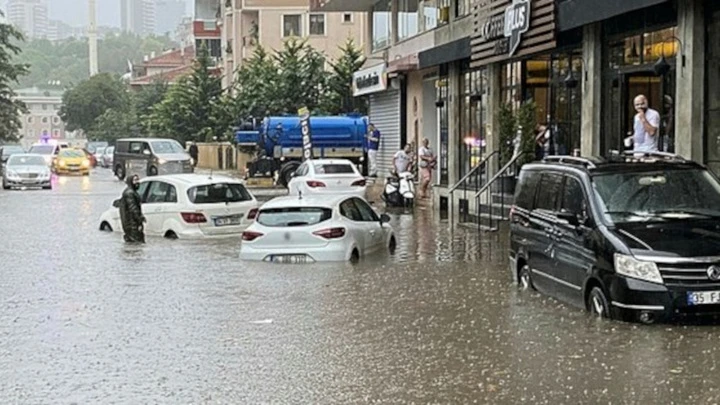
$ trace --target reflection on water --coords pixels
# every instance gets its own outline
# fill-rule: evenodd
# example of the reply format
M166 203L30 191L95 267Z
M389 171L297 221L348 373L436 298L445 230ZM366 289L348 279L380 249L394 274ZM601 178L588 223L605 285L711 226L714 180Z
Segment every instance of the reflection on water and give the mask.
M456 228L453 233L431 210L389 211L398 239L398 253L367 258L355 266L347 263L288 265L238 261L239 240L177 241L149 238L147 245L125 245L120 235L97 232L97 219L124 187L108 175L94 173L89 179L71 178L50 193L0 192L3 242L0 246L3 276L0 282L0 392L5 403L186 403L475 403L487 404L544 403L718 403L717 372L716 326L643 326L614 322L597 322L584 312L537 294L520 292L510 281L504 236Z

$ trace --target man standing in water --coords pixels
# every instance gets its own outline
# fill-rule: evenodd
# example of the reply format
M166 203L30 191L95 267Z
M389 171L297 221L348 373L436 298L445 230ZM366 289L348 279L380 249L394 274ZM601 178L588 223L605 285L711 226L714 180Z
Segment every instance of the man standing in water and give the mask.
M120 200L119 209L122 226L124 234L124 241L130 243L145 243L144 228L145 217L142 215L141 206L141 198L137 191L139 187L139 177L136 175L131 175L126 180L127 187L124 191Z

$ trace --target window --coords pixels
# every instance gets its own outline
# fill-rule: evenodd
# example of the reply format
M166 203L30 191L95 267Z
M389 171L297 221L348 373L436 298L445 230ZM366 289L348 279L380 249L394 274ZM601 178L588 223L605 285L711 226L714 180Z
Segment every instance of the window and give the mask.
M356 172L353 166L348 164L314 164L314 170L316 174L355 174Z
M136 154L140 154L142 153L144 149L148 149L147 143L143 142L131 142L129 145L129 153Z
M48 117L42 117L41 121L43 124L47 124L48 122Z
M398 0L398 12L397 16L398 22L397 24L398 28L398 39L400 40L414 36L419 32L418 21L418 15L417 11L418 5L418 0Z
M47 104L42 104L42 108L43 110L47 110L48 106Z
M536 193L537 186L541 177L541 172L527 171L521 171L521 172L517 186L517 194L515 199L515 203L518 207L529 210L533 209L533 204Z
M222 44L222 39L198 39L194 42L196 42L196 49L200 50L204 47L208 51L208 55L214 58L218 58L222 57L222 51L223 53Z
M282 15L283 23L282 30L283 37L302 36L301 15L297 14L292 15Z
M488 98L487 71L483 69L470 70L468 63L461 69L460 82L460 120L459 124L460 136L458 147L459 167L458 178L462 178L466 174L482 160L485 144L485 125L487 121L487 106Z
M58 116L54 116L53 118L53 122L54 124L58 124L60 122L60 118Z
M149 190L147 194L145 203L168 203L177 202L177 196L176 192L175 187L167 183L158 181L152 181Z
M561 193L562 182L563 178L559 174L553 173L545 173L542 177L539 192L536 199L535 209L542 210L552 211L552 212L556 211L557 203L557 196Z
M27 123L30 124L33 122L33 118L32 116L28 116L27 119Z
M191 203L196 204L236 203L238 202L251 201L252 197L247 190L242 184L234 183L214 183L190 188L187 192L188 197Z
M562 205L561 208L562 212L577 214L581 217L586 217L586 203L585 194L582 185L579 180L571 177L566 177L565 186L564 185Z
M325 26L325 14L309 14L309 35L315 35L322 36L326 35Z
M58 129L54 129L53 132L53 137L58 138L60 137L60 130Z
M379 222L380 219L375 211L368 204L363 201L359 199L355 198L353 200L361 215L363 222Z
M440 184L447 185L449 181L448 175L449 125L449 121L448 64L440 65L439 76L436 85L436 108L438 108L440 136L439 160Z
M457 0L456 3L456 7L455 11L456 13L456 17L462 17L470 14L472 10L472 0Z
M357 221L361 222L363 219L362 215L352 199L344 200L340 205L340 211L341 215L353 221Z
M390 0L380 0L375 3L372 12L372 47L373 51L383 49L391 45L391 23Z
M151 182L141 182L138 188L138 194L141 198L141 201L145 202L145 195L147 190L150 183Z
M353 14L351 13L344 13L343 16L343 23L352 23L353 21Z
M423 19L421 27L424 27L425 31L431 30L437 27L440 10L439 9L437 0L426 0L422 2L418 5L422 8L421 17Z
M308 173L308 164L304 163L297 168L297 169L295 173L295 177L299 177L306 176Z
M176 141L172 140L166 141L156 141L151 143L153 151L158 154L179 153L184 153L185 151L180 144Z
M300 226L313 225L329 220L332 216L332 209L322 207L286 207L284 208L274 208L262 209L259 213L256 220L260 225L271 227Z

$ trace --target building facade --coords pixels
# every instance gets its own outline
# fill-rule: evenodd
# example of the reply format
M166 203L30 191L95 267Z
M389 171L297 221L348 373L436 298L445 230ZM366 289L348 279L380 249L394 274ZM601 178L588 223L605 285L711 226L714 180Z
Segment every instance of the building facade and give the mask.
M48 34L48 9L46 0L8 0L6 9L8 21L22 31L27 38L46 38Z
M123 31L134 33L140 35L150 35L155 33L156 21L156 5L154 0L120 0L121 15L121 27Z
M63 140L73 137L66 133L64 123L58 114L62 104L62 91L55 91L43 90L36 88L28 88L15 91L17 99L25 103L28 112L22 114L20 118L22 126L20 132L22 145L27 149L33 144L38 142L43 138L59 140Z
M323 0L312 0L311 10L330 12L365 12L371 22L366 35L369 45L367 69L356 73L356 96L370 96L370 117L386 137L381 145L382 169L389 171L392 154L404 144L427 137L439 160L434 177L435 203L446 207L449 192L477 164L500 148L498 112L504 104L516 108L530 100L537 104L535 121L551 128L554 154L604 155L610 150L622 150L634 116L632 101L637 94L647 95L650 105L661 114L660 147L704 163L720 175L720 41L711 40L720 37L720 2L712 0L629 0L622 2L599 2L595 0Z
M220 19L222 27L224 84L228 86L232 83L234 72L241 66L244 60L251 57L257 46L261 45L267 49L282 49L284 39L292 37L302 37L307 39L310 45L332 59L340 55L339 47L349 39L362 49L366 47L367 17L366 13L345 12L341 13L310 12L308 0L223 0L223 13Z

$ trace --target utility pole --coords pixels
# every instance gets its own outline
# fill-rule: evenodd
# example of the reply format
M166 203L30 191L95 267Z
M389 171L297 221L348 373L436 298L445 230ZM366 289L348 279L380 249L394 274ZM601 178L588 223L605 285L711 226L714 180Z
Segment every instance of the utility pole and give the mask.
M98 73L98 62L97 39L97 28L96 5L96 0L88 0L89 12L89 26L88 30L89 52L89 72L91 77Z

